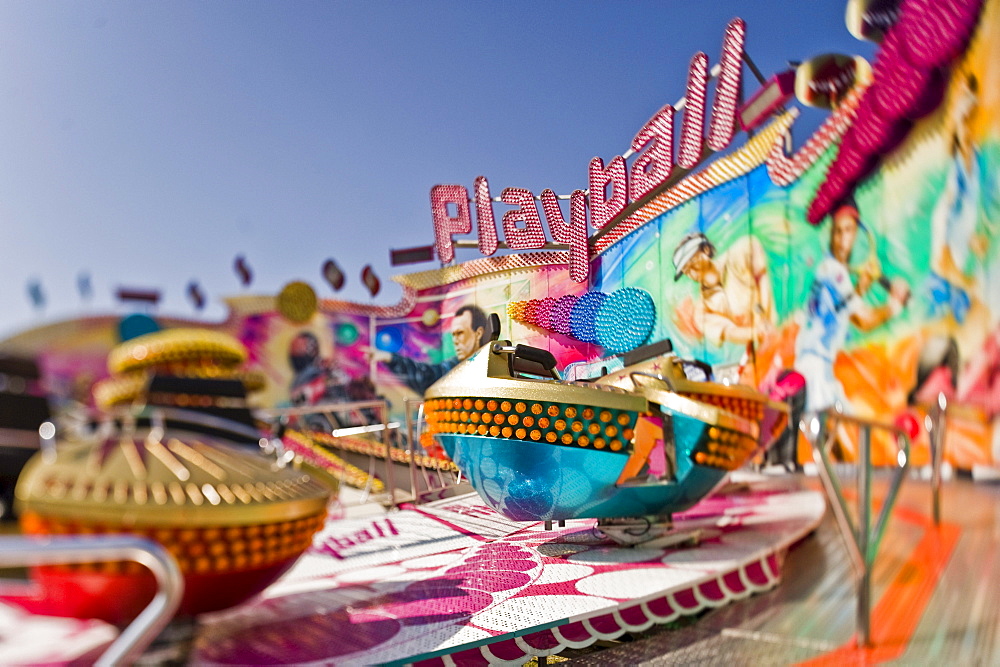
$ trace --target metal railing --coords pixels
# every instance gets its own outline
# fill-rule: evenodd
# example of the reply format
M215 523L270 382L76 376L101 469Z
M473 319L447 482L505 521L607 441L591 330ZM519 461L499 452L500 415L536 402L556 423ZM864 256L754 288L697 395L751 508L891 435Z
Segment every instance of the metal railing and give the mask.
M167 625L177 610L184 592L184 581L176 560L164 547L148 539L124 535L68 537L0 537L0 567L14 567L129 560L142 564L150 570L156 579L158 589L153 599L108 647L95 664L105 666L133 663L156 638Z
M323 417L323 433L335 437L366 434L377 434L377 440L382 447L385 464L385 484L388 496L387 501L390 506L395 506L396 500L393 469L391 455L391 444L395 430L388 420L388 403L384 400L375 400L340 402L330 402L306 406L260 409L255 411L256 417L275 424L288 423L291 418L298 418L302 431L317 430L310 423L309 417ZM369 477L373 479L374 473L375 457L370 457ZM346 417L350 417L353 423L348 426L342 425ZM374 419L369 419L368 413L374 413ZM367 493L363 496L367 499Z
M386 492L385 503L391 507L404 503L419 503L426 499L435 497L458 485L462 480L450 472L426 465L423 449L419 443L423 425L423 401L419 399L405 399L404 404L405 430L401 431L400 424L388 421L388 403L383 400L348 402L334 402L309 406L263 409L255 412L260 418L272 422L298 417L301 426L308 426L310 415L320 415L333 427L323 432L334 438L329 447L337 449L336 437L352 435L376 436L383 449L379 458L383 458ZM396 487L396 473L393 452L394 443L398 452L402 449L404 461L397 461L408 465L409 492ZM359 425L336 427L342 421L339 415L350 414ZM369 476L374 475L377 462L375 456L369 455ZM375 412L375 420L366 419L367 412ZM345 452L352 452L350 448L341 448Z
M910 439L904 431L891 424L845 415L837 408L807 416L800 425L812 445L813 457L857 577L857 619L858 645L871 646L871 576L875 559L909 462L910 454ZM857 496L857 522L853 520L843 491L831 461L830 450L838 438L838 432L845 423L858 426ZM871 487L873 468L871 460L871 430L886 431L893 435L897 448L896 467L891 478L888 492L873 526L872 520L873 513Z
M434 499L449 490L457 488L462 482L461 473L443 473L440 466L430 470L424 465L424 461L421 457L419 464L415 464L417 448L423 449L419 442L425 426L423 405L423 399L405 399L404 404L408 444L411 452L411 474L416 480L416 471L420 471L425 491L417 493L418 484L411 486L414 495L413 502L418 503L425 498Z

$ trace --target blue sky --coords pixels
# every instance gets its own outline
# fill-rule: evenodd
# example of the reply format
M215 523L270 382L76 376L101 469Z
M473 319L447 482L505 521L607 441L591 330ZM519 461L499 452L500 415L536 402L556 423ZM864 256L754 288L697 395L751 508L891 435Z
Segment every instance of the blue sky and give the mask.
M487 175L495 195L508 185L564 193L586 187L587 165L594 155L607 159L626 150L633 135L662 105L683 96L688 61L700 49L717 63L725 25L736 15L748 21L747 50L766 75L785 69L786 62L834 51L872 56L873 46L851 38L843 23L843 1L590 2L300 1L0 1L0 336L79 314L129 312L111 297L117 286L161 289L160 314L196 316L184 290L190 279L199 280L209 302L199 317L212 322L225 316L221 297L243 293L275 293L289 280L306 279L322 297L335 295L319 274L324 260L334 257L348 276L340 297L368 301L358 273L369 262L384 281L380 303L394 303L400 294L390 275L436 266L389 267L389 250L433 242L428 192L437 182L471 185L476 175ZM256 275L249 291L241 287L232 267L235 255L244 254ZM44 310L32 308L25 286L38 279L48 299ZM82 302L75 283L81 271L90 274L94 297ZM824 114L807 109L801 124L814 129Z

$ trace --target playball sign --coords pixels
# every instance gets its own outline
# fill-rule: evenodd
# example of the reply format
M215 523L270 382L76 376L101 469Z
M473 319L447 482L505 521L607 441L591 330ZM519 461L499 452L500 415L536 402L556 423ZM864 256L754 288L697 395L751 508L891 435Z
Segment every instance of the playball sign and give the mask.
M692 58L688 72L685 107L676 152L674 127L678 110L670 103L660 109L636 134L627 153L615 157L606 164L599 156L589 163L588 191L575 190L570 197L568 221L552 189L543 190L539 199L548 229L547 238L533 192L523 188L504 188L498 201L516 208L505 211L501 219L505 244L510 250L542 249L550 240L569 246L569 266L571 278L577 282L587 282L589 271L589 227L599 231L620 217L630 204L641 201L669 179L677 166L690 170L706 156L706 147L714 152L726 148L734 136L740 95L745 28L744 20L736 18L726 28L707 138L705 134L706 102L710 75L707 56L700 51ZM437 256L443 264L454 260L454 235L472 233L471 207L475 208L479 251L485 256L492 256L498 248L499 240L490 188L486 177L475 178L473 197L464 185L435 185L430 194Z

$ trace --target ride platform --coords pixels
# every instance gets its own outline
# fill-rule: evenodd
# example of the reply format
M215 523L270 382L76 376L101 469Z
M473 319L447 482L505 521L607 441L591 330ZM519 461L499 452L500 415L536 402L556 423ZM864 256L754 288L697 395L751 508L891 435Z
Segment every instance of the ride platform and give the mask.
M235 609L199 617L190 658L193 664L302 663L355 664L420 662L434 664L571 660L583 664L822 664L929 663L994 664L1000 660L1000 609L990 584L999 576L1000 487L957 477L942 487L942 523L932 522L930 485L911 476L903 485L873 569L872 647L857 647L855 577L841 537L815 481L791 475L777 480L755 480L708 498L677 519L677 526L715 526L721 533L693 548L620 547L594 535L594 520L574 520L547 532L543 523L514 523L486 508L471 494L386 513L374 508L367 516L332 519L297 565L259 597ZM87 662L97 658L118 632L102 622L32 616L0 602L0 661L4 664ZM888 484L878 477L873 486L876 499Z

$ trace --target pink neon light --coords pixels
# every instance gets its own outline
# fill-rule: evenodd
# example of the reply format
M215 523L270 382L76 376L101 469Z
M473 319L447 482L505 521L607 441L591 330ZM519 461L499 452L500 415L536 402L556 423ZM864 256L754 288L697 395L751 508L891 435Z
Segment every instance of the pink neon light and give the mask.
M808 168L813 165L827 147L845 132L855 117L861 94L856 91L850 91L847 96L819 128L793 156L786 156L782 141L776 142L767 158L768 173L774 184L786 186L791 184Z
M636 136L633 142L633 151L638 153L631 170L634 181L630 192L630 171L623 156L614 157L606 167L602 158L594 158L587 169L592 227L601 229L623 214L630 202L646 196L673 174L673 134L676 110L664 106ZM718 89L713 107L708 143L713 150L722 150L734 135L741 78L745 23L737 18L728 24L723 42ZM708 57L700 52L692 60L688 71L687 107L683 123L677 163L688 170L696 167L705 151L705 123L708 80ZM537 209L533 203L519 211L505 213L503 221L513 220L513 241L508 244L515 249L541 247L538 238L530 218L537 217ZM482 255L494 253L495 222L488 204L488 187L477 179L476 194L478 225L485 237L479 239ZM465 229L460 212L452 221L445 210L434 212L439 255L453 257L451 246L452 227ZM585 253L575 239L570 245L579 251L569 253L574 259L570 269L573 279L582 282L587 278L583 264L589 260L589 247ZM586 200L571 199L571 226L575 201L585 213ZM517 222L524 222L525 228L517 227ZM445 200L445 205L458 203ZM516 205L523 203L519 197Z
M494 254L498 247L498 240L496 226L488 181L485 176L480 176L475 179L474 187L477 218L478 246L480 253L487 257Z
M451 262L454 258L453 234L467 234L471 232L471 223L468 190L462 185L436 185L430 190L431 205L435 234L435 245L439 259L443 263ZM454 218L448 214L448 204L456 205L457 212Z
M946 2L939 0L910 0L906 5L897 26L901 39L903 53L914 66L921 69L931 69L949 64L955 58L962 53L982 9L982 0L958 0Z
M944 71L965 49L982 9L982 0L956 0L952 3L933 0L908 0L902 4L901 18L887 32L873 67L873 83L865 92L854 124L845 133L844 142L852 151L841 150L829 167L827 180L820 186L807 211L807 219L816 225L867 174L869 164L895 149L905 138L912 121L929 113L939 105L944 93L946 75Z
M694 168L699 162L703 153L705 109L708 79L708 58L702 51L693 56L690 64L687 83L685 112L677 161L680 166L689 169Z
M570 203L570 223L566 223L555 193L550 189L544 189L541 194L542 208L553 240L559 243L567 243L570 247L570 276L573 281L579 283L586 282L589 274L589 255L586 213L586 194L580 190L576 190L572 193Z
M737 109L741 87L742 59L746 27L745 23L740 17L731 21L726 30L720 62L721 70L717 81L715 97L707 143L712 150L719 151L727 147L735 134Z
M605 169L603 159L598 157L592 158L589 168L589 194L591 213L591 223L594 228L601 229L626 208L628 196L626 164L623 156L615 156ZM612 193L610 197L606 197L605 189L609 182L612 186Z
M633 200L640 199L669 177L673 170L673 137L675 110L669 103L659 110L643 127L636 135L632 142L632 150L638 152L647 149L636 158L631 167L630 182L630 195Z
M538 301L535 317L535 324L540 327L547 329L552 329L551 317L556 303L556 299L550 297L546 297Z
M501 195L501 199L504 203L518 206L518 209L506 211L502 218L505 239L510 249L534 249L543 247L546 241L537 208L532 193L526 189L520 188L505 188ZM519 227L517 223L523 223L525 227Z

